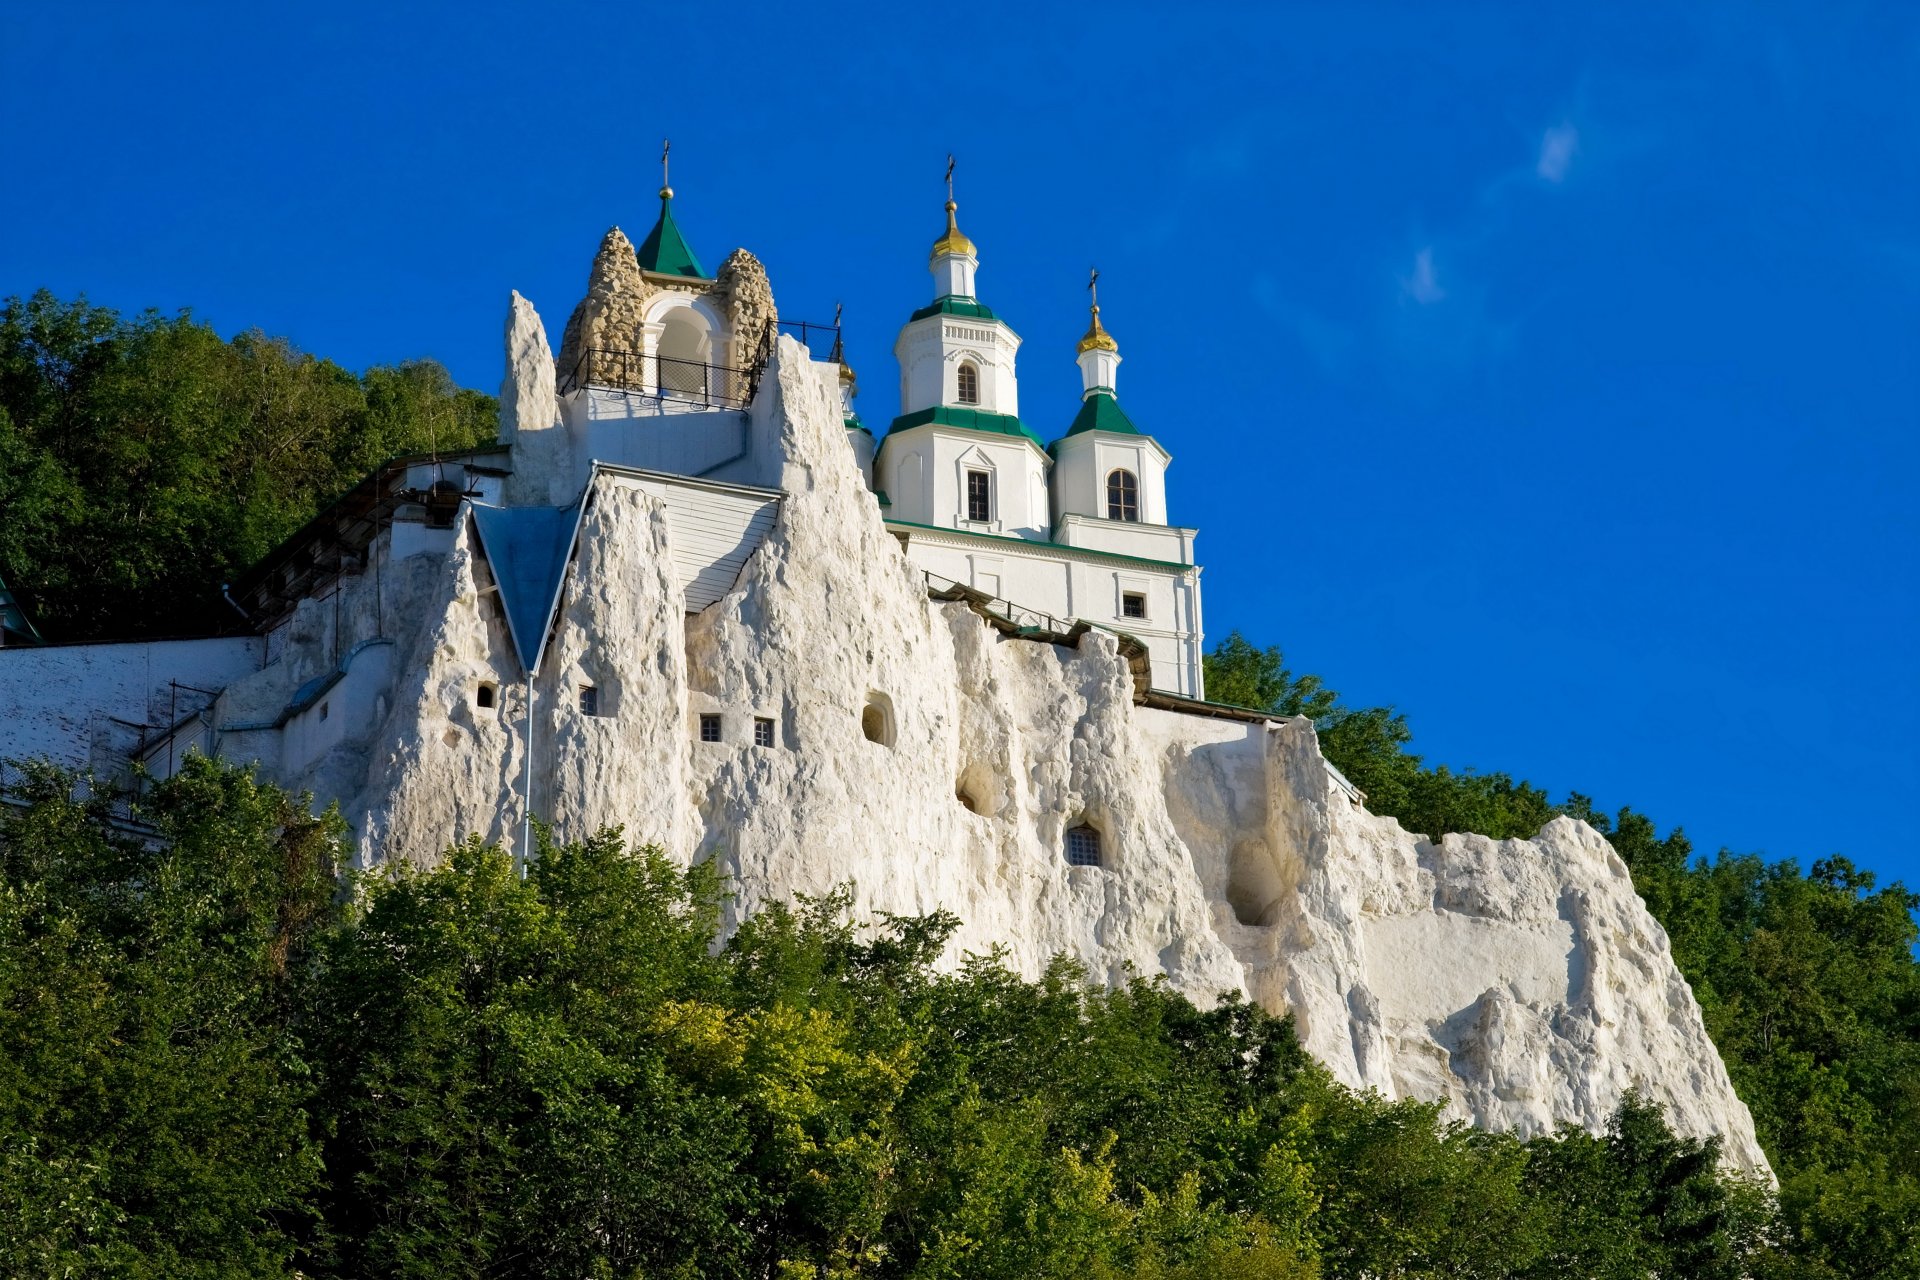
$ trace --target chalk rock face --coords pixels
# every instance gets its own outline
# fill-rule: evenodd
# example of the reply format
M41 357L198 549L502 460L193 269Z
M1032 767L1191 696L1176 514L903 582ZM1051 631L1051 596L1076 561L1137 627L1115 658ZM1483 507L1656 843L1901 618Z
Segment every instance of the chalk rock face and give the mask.
M1766 1162L1662 934L1608 844L1586 825L1560 818L1530 841L1419 837L1372 813L1322 758L1310 723L1218 718L1140 702L1115 638L1095 629L1071 644L1007 633L965 603L937 603L883 521L846 441L832 368L782 337L746 420L751 449L778 473L779 514L725 596L690 617L673 567L673 510L640 474L575 466L566 474L591 477L582 504L546 658L534 683L533 808L569 840L613 824L685 861L711 858L733 883L730 927L759 906L852 883L861 912L951 912L963 922L947 961L997 946L1029 976L1064 952L1104 982L1159 975L1203 1005L1231 991L1295 1016L1304 1045L1349 1085L1444 1102L1454 1116L1530 1135L1567 1121L1598 1129L1631 1086L1664 1105L1680 1133L1720 1137L1733 1164L1765 1173ZM381 615L396 642L377 727L284 776L340 801L365 857L431 862L468 833L515 845L527 787L525 678L495 601L484 551L464 519L445 554L411 556L389 570ZM228 690L230 719L271 710L367 631L365 575L331 610L300 606L276 664ZM622 321L619 271L609 266L603 298L584 303L569 331ZM520 442L543 410L538 378L513 376ZM1083 825L1098 834L1099 866L1069 865L1066 833ZM516 309L508 346L534 363L536 333ZM600 714L584 714L579 695L594 688ZM495 686L493 707L476 704L480 684Z
M583 354L594 348L636 353L641 350L645 305L653 290L642 273L632 243L617 226L607 231L590 270L587 293L571 315L564 331L558 371L564 381L577 366Z
M1020 969L1036 974L1057 952L1073 954L1102 979L1163 972L1205 1001L1242 987L1237 963L1208 926L1210 911L1161 802L1157 758L1127 732L1133 686L1112 638L1091 635L1076 649L1000 639L964 606L930 604L923 579L887 534L846 446L833 384L791 339L783 339L755 412L775 413L786 463L783 516L731 595L689 621L687 641L691 710L723 715L726 741L695 744L689 779L698 857L714 857L738 885L737 912L852 881L865 908L905 913L950 909L964 921L957 947L977 951L1002 943ZM1069 867L1060 852L1067 827L1085 821L1100 830L1107 854L1102 867ZM773 720L778 749L741 751L751 716Z
M571 451L561 422L555 383L555 363L541 319L530 302L515 291L512 295L505 332L506 373L500 391L500 441L513 447L515 468L507 484L507 498L514 504L561 505L572 500L573 469Z

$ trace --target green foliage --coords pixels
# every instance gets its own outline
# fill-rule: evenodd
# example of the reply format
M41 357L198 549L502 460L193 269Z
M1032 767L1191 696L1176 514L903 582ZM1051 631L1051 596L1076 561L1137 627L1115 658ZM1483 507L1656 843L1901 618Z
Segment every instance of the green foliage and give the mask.
M196 759L133 808L154 834L129 834L104 804L71 801L69 777L29 773L0 841L0 1273L157 1275L771 1277L781 1280L1313 1280L1317 1277L1748 1276L1783 1263L1768 1197L1715 1171L1715 1146L1674 1138L1653 1107L1630 1098L1605 1136L1568 1131L1526 1142L1442 1123L1435 1107L1346 1091L1303 1053L1289 1023L1233 999L1202 1011L1154 981L1098 989L1065 960L1028 982L990 955L935 969L957 922L946 916L854 922L847 891L755 913L718 949L722 886L608 833L576 846L545 842L525 878L502 851L467 843L438 868L339 878L341 827L243 774ZM1863 1248L1900 1248L1894 1217L1857 1225Z
M1257 648L1235 631L1203 658L1206 684L1210 699L1282 716L1304 715L1315 722L1323 753L1366 796L1370 810L1398 818L1408 830L1436 836L1449 832L1474 831L1500 838L1529 837L1558 812L1544 791L1502 773L1455 772L1444 766L1428 768L1420 756L1406 750L1413 737L1403 715L1387 707L1351 708L1317 676L1292 674L1279 647Z
M1208 692L1224 701L1315 720L1325 755L1367 794L1369 807L1424 832L1470 831L1500 837L1529 835L1558 812L1581 818L1609 836L1652 914L1668 932L1675 960L1701 1004L1707 1026L1779 1178L1783 1220L1807 1276L1920 1276L1920 1150L1909 1137L1920 1130L1920 966L1914 958L1920 897L1899 884L1877 889L1874 877L1840 856L1800 866L1722 851L1712 862L1697 858L1680 828L1661 836L1653 820L1626 807L1610 817L1578 792L1556 807L1542 790L1507 777L1430 769L1406 748L1412 733L1391 708L1349 709L1315 676L1294 676L1277 647L1260 650L1235 633L1207 657ZM1645 1275L1673 1265L1601 1240L1599 1253L1572 1266L1570 1274ZM1583 1140L1564 1134L1552 1160L1579 1161ZM1711 1260L1691 1256L1679 1274L1713 1274Z
M1897 884L1877 889L1874 877L1840 856L1819 860L1804 874L1795 864L1721 852L1713 862L1692 860L1691 846L1678 829L1660 839L1650 819L1623 808L1612 821L1577 794L1567 808L1608 834L1654 914L1669 931L1676 960L1698 997L1710 1032L1775 1168L1789 1229L1828 1269L1814 1275L1920 1276L1920 1152L1910 1139L1920 1128L1920 969L1912 952L1920 934L1913 917L1920 896Z
M209 628L232 617L217 591L379 463L398 454L471 447L494 437L495 405L486 395L457 388L441 366L425 361L372 369L361 377L253 331L226 341L188 315L124 317L80 300L65 303L44 292L0 303L0 512L0 576L24 598L43 634L59 640L172 634Z
M32 770L18 792L27 807L0 816L0 1273L18 1276L103 1273L248 1275L281 1272L290 1260L321 1180L320 1150L309 1136L310 1067L288 1015L311 962L314 940L332 924L338 820L312 818L294 798L197 759L135 816L154 825L151 839L121 835L103 803L72 802L66 776Z

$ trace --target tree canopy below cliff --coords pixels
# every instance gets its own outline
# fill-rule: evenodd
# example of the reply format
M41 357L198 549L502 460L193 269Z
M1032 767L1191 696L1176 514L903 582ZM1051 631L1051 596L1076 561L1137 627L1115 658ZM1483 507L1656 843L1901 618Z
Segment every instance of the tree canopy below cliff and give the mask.
M494 438L496 405L490 396L456 387L440 364L422 360L355 373L255 331L226 340L189 315L124 317L80 299L67 303L44 291L0 306L0 570L49 640L78 640L192 633L233 623L219 589L381 462L400 454L467 448Z
M1920 896L1899 883L1879 888L1873 875L1836 855L1801 866L1723 850L1712 860L1697 857L1681 828L1661 836L1653 819L1622 806L1611 818L1578 792L1555 805L1545 791L1503 773L1479 774L1429 766L1409 749L1412 730L1393 708L1348 708L1318 676L1293 674L1278 647L1258 648L1236 632L1205 659L1208 695L1216 700L1315 720L1323 751L1368 797L1368 807L1423 833L1476 832L1498 838L1528 837L1559 812L1585 819L1606 835L1632 872L1636 888L1669 936L1676 963L1690 984L1739 1095L1753 1111L1758 1136L1779 1177L1787 1221L1811 1256L1832 1260L1836 1275L1920 1276L1920 1123L1920 966L1914 959Z
M1435 1107L1344 1090L1299 1047L1289 1023L1235 1000L1203 1012L1158 982L1102 990L1065 961L1027 982L987 955L952 973L931 967L956 922L943 916L851 922L846 894L759 911L717 950L721 884L606 834L580 845L544 846L525 879L502 852L469 843L437 869L342 881L343 825L243 772L196 758L136 806L152 835L131 834L106 806L74 801L70 777L32 771L0 808L0 1272L21 1275L583 1276L795 1280L1308 1280L1312 1277L1735 1277L1792 1275L1765 1189L1715 1171L1715 1146L1674 1137L1655 1108L1630 1098L1602 1135L1570 1130L1528 1141L1440 1122Z

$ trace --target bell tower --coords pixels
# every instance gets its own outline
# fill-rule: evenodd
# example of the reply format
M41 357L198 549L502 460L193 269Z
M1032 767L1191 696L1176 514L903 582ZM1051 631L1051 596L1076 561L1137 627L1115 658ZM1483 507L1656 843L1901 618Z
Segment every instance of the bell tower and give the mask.
M953 158L948 156L946 228L933 244L927 262L937 290L933 301L911 314L894 345L901 376L901 413L882 442L874 466L874 484L889 496L891 519L1045 541L1051 525L1046 483L1050 461L1040 440L1020 421L1016 357L1022 339L975 295L978 255L974 242L959 229L953 190Z
M1103 326L1097 292L1098 270L1089 276L1090 325L1075 349L1083 384L1082 404L1065 436L1053 444L1053 511L1113 525L1168 525L1164 474L1171 457L1153 437L1139 430L1119 405L1115 388L1120 357L1117 341Z

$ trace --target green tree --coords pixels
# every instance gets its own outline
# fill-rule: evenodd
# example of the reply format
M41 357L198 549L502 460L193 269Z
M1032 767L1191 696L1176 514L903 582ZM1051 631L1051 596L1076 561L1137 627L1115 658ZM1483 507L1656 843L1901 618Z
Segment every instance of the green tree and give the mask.
M0 303L0 511L0 576L25 598L45 634L61 640L199 632L233 622L218 590L383 460L398 454L469 448L494 436L495 406L490 397L457 388L440 365L420 361L355 374L254 331L226 341L184 312L169 319L151 311L131 320L80 300L64 303L45 292Z
M133 809L131 829L104 799L73 801L70 775L31 769L13 798L25 807L0 807L0 1271L9 1274L286 1274L322 1177L318 1146L309 1137L309 1067L288 1016L317 935L330 925L341 832L336 818L314 818L292 797L194 757L179 777Z

